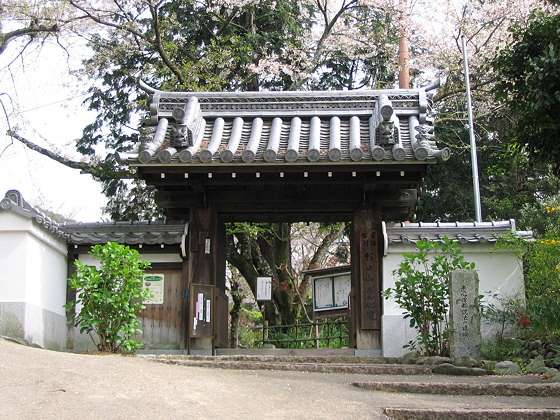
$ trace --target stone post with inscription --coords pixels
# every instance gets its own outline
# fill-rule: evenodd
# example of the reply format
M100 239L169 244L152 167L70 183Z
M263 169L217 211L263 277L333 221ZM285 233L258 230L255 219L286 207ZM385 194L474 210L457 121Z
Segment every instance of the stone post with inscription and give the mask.
M480 315L477 305L477 298L479 295L479 282L478 275L475 271L469 270L458 270L451 273L450 298L450 320L452 330L450 344L450 355L454 364L459 365L463 365L468 362L471 358L476 358L480 356L481 333L480 330Z

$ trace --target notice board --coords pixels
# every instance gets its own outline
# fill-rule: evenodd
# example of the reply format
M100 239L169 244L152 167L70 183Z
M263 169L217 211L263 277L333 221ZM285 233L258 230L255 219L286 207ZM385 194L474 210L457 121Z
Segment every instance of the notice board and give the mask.
M327 276L313 277L313 293L314 311L325 311L335 309L339 309L348 308L348 298L351 288L351 277L349 272Z
M192 284L190 288L190 321L189 325L190 337L202 338L203 337L213 337L214 302L214 285Z
M144 274L143 279L143 290L148 292L151 296L141 302L144 304L163 304L164 300L165 280L164 274L155 274L152 273L148 274Z

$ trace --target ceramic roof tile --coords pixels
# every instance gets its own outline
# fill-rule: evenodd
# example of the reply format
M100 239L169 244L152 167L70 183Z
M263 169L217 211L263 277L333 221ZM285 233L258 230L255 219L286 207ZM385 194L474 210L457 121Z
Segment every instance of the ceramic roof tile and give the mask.
M521 231L517 231L514 220L508 221L474 222L412 223L404 222L387 224L385 230L389 244L414 244L420 240L429 241L442 242L445 237L462 244L489 243L496 243L501 235L512 233L523 239L528 240L533 239L532 232Z
M151 118L141 127L136 152L118 155L120 160L132 165L169 165L204 166L237 165L337 163L341 164L433 161L438 157L444 159L449 157L448 149L438 150L433 138L431 124L427 115L426 93L423 89L405 90L302 92L242 92L232 93L190 92L192 93L152 91Z
M16 190L8 190L6 193L4 198L0 201L0 211L11 211L25 217L30 219L55 235L63 238L65 237L64 233L60 230L58 224L53 220L40 211L34 208L24 200L20 192Z
M91 245L107 243L109 241L131 245L143 244L148 245L174 245L181 244L185 231L185 224L168 224L161 222L142 222L125 222L65 223L60 226L61 230L66 233L69 244L78 245Z

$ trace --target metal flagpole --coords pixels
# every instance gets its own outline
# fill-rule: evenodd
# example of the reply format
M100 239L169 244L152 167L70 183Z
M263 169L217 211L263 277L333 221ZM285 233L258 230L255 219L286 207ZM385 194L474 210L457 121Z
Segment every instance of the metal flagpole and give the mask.
M471 99L470 88L468 64L466 50L466 39L465 35L462 35L462 44L464 64L465 80L467 100L467 104L469 127L471 154L474 196L476 220L478 222L482 222L481 200L479 182L476 142L475 138Z

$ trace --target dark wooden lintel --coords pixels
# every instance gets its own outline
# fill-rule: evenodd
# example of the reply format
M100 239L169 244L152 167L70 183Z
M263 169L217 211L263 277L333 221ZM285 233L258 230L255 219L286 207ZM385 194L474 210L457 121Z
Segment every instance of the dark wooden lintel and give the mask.
M375 192L362 193L353 189L341 190L278 190L270 189L266 191L209 191L204 194L204 202L208 204L215 204L221 207L227 206L244 207L256 210L260 208L276 210L296 211L300 209L314 208L318 206L323 206L323 208L348 210L357 205L361 205L363 201L385 205L414 205L417 198L417 191L413 189L403 189ZM180 207L201 207L199 194L179 194L171 192L161 192L156 195L156 199L159 204L167 208Z
M361 173L374 173L379 172L383 173L418 172L424 173L426 169L425 161L421 164L401 162L397 164L393 163L380 163L368 162L366 163L344 164L331 163L327 164L304 164L288 165L280 163L261 165L162 165L149 165L137 167L138 172L142 174L182 174L187 173L190 175L200 174L205 175L209 173L218 174L253 174L257 173L264 174L273 174L277 175L281 172L288 174L301 174L305 172L310 174L319 173L325 174L329 172L352 174L352 172Z

